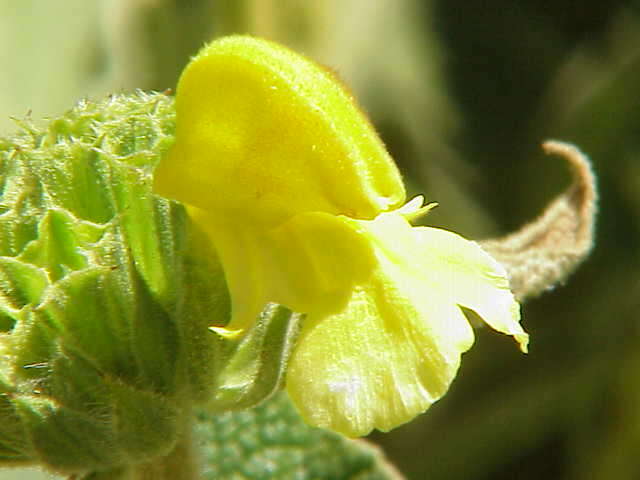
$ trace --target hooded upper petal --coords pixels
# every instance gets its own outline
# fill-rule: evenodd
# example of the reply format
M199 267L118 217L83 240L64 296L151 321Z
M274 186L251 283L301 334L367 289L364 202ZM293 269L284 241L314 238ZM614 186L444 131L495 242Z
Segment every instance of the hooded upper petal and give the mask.
M185 69L178 84L176 99L176 142L155 172L155 188L158 193L179 200L217 215L225 215L269 226L277 225L297 213L315 211L347 215L354 218L374 218L378 213L403 204L405 197L404 187L397 168L371 125L355 104L351 95L329 71L279 45L254 37L232 36L217 40L204 47Z

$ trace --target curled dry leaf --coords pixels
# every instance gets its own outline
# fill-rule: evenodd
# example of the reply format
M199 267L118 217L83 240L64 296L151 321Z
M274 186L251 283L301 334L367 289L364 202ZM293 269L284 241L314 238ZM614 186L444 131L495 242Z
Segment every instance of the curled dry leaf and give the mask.
M504 237L479 242L483 248L502 264L507 270L513 292L518 300L537 295L566 279L589 253L593 245L594 228L597 205L596 181L588 158L573 145L557 141L548 141L543 144L543 148L546 153L560 156L569 162L574 180L569 188L549 204L540 217L513 233Z

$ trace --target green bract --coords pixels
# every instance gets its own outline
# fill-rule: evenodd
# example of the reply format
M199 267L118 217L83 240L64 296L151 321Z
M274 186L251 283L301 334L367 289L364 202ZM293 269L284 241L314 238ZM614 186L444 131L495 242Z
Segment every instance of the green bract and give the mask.
M129 102L113 97L106 109L86 103L40 132L27 125L17 137L2 143L0 247L2 333L3 418L0 429L3 460L13 462L41 462L63 472L101 470L151 457L170 450L183 412L180 397L198 388L191 384L184 344L196 340L177 319L176 293L172 279L191 273L174 253L185 243L182 209L150 195L148 185L154 150L164 150L174 123L172 115L151 116L153 109L171 111L170 101L162 96L140 96Z
M100 104L84 103L41 130L25 123L15 138L0 140L0 397L0 465L36 463L64 473L103 471L143 462L170 451L183 430L191 425L192 403L214 397L219 408L253 405L275 390L294 335L296 318L275 305L262 316L255 330L239 345L224 341L207 330L212 321L226 322L229 310L225 282L214 255L191 256L189 250L197 242L198 232L188 230L183 207L151 194L151 171L173 138L174 118L172 99L160 94L114 97Z

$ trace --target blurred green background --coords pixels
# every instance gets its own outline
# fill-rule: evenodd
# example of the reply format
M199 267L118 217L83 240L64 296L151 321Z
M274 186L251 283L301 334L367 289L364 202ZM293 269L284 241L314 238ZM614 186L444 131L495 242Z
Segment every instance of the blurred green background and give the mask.
M541 155L539 144L548 137L573 142L591 156L598 176L601 195L595 252L566 284L523 306L523 323L531 335L530 354L524 357L510 340L481 329L475 347L465 355L460 373L446 397L420 418L390 433L371 435L408 479L640 479L640 340L637 317L640 307L640 8L631 1L507 0L428 1L394 0L250 0L224 1L202 0L0 0L0 56L3 66L0 94L0 134L11 134L15 124L8 117L38 119L59 114L83 97L100 98L112 92L173 88L182 67L207 39L230 33L251 33L277 40L337 70L370 115L404 174L412 193L424 192L441 205L425 221L479 239L505 234L534 217L570 181L562 161ZM17 471L3 471L0 480L44 478Z

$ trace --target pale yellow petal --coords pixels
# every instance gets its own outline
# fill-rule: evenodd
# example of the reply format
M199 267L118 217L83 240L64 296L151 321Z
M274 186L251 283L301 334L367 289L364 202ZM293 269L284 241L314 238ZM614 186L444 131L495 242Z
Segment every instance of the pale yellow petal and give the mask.
M399 213L371 222L363 222L341 219L369 239L376 255L376 268L366 281L356 285L348 302L341 312L331 315L316 315L310 312L287 372L287 389L300 412L311 424L338 431L349 436L362 436L375 428L385 431L408 421L425 410L445 393L456 374L461 354L473 344L473 331L457 304L434 289L424 272L415 267L411 255L404 252L416 248L416 238L410 226Z
M422 227L414 228L419 244L416 256L421 266L440 287L450 294L455 303L474 311L489 325L496 330L514 337L523 352L527 351L528 337L519 322L520 318L519 306L510 290L506 272L503 267L480 247L477 243L469 241L454 233L441 229Z
M460 352L455 342L444 341L438 333L439 326L433 327L425 317L433 317L438 324L442 318L460 326L468 325L462 314L455 306L429 309L429 302L424 302L422 311L398 289L388 289L387 280L378 274L369 284L355 289L346 309L338 314L322 318L309 317L290 363L287 374L287 390L301 414L310 424L339 432L351 437L365 435L375 428L386 431L410 420L425 410L446 392L458 369ZM465 347L472 335L469 327L462 342Z
M373 429L388 430L408 421L425 410L445 393L456 374L461 354L470 348L474 338L472 330L460 307L473 309L494 328L513 334L520 341L527 337L518 322L520 312L506 285L506 278L496 263L475 244L444 230L411 227L403 216L398 212L381 215L373 221L358 221L342 217L343 221L369 239L376 258L376 267L366 280L356 285L348 302L340 313L328 315L310 313L291 361L287 376L287 388L295 404L309 423L353 436L364 435Z
M409 227L407 221L396 214L382 214L374 221L361 223L367 226L373 237L385 251L387 256L395 262L405 264L405 270L419 272L432 295L436 292L439 298L448 298L450 302L474 311L490 326L499 331L513 336L525 352L527 348L528 337L519 323L520 316L518 304L510 291L507 276L503 267L488 254L476 243L446 230L427 227Z

